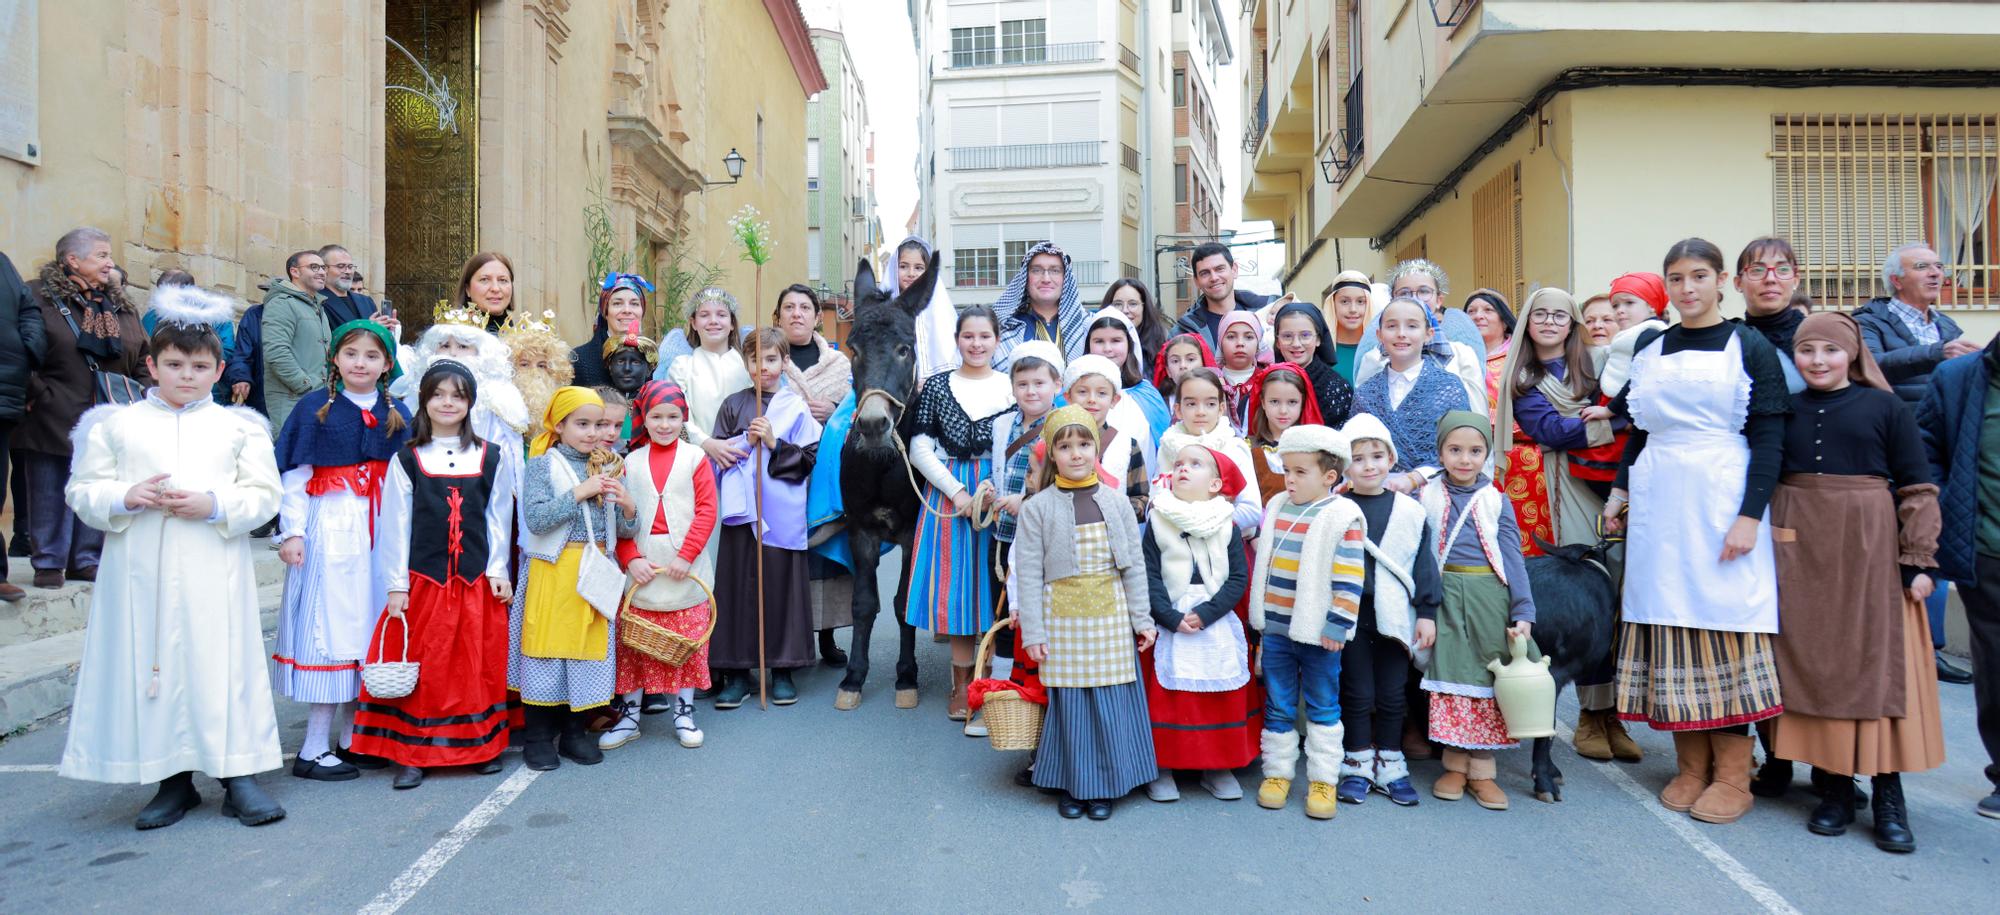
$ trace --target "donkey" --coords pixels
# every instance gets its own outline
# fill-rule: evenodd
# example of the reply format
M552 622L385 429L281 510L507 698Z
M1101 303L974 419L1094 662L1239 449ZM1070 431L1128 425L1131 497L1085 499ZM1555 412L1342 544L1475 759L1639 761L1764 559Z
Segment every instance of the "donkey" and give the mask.
M1619 611L1619 595L1612 581L1607 558L1611 544L1603 539L1593 545L1554 546L1535 538L1547 555L1528 558L1525 562L1536 607L1536 621L1532 630L1537 647L1551 660L1550 669L1559 696L1563 688L1608 662L1614 650ZM1552 737L1534 738L1531 768L1536 799L1549 803L1560 801L1563 776L1551 758Z
M915 316L929 301L938 276L939 256L933 252L924 275L895 297L878 289L873 269L865 260L859 263L854 283L857 301L847 342L857 396L853 425L841 450L840 486L846 514L846 531L854 565L853 610L854 629L847 668L834 702L838 710L858 708L870 664L869 646L880 603L876 576L883 543L900 544L904 564L893 609L900 631L895 703L898 708L914 708L918 703L915 629L902 612L909 598L913 538L921 507L911 481L906 445L913 433L914 410L909 408L917 395Z

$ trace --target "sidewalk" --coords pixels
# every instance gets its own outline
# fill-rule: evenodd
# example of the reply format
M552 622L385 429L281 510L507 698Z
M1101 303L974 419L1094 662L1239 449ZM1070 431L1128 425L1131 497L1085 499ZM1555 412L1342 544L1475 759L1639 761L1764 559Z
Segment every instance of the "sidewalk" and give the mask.
M25 559L9 562L10 581L26 590L28 596L17 603L0 603L0 740L18 733L68 709L75 689L76 673L83 649L92 585L82 582L65 584L60 590L45 590L31 586L32 570ZM265 539L252 542L265 631L275 627L285 568Z

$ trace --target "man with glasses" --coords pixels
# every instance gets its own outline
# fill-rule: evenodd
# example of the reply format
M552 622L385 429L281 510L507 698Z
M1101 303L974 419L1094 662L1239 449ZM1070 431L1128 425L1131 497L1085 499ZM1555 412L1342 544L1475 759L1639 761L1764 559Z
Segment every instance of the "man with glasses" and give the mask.
M320 303L320 294L326 287L327 267L318 251L306 250L294 253L286 260L286 279L273 281L262 305L261 339L265 406L275 435L281 429L301 396L327 384L325 361L333 330Z
M1910 243L1893 250L1886 258L1881 276L1892 295L1873 299L1853 313L1866 345L1875 357L1884 376L1913 408L1922 398L1932 372L1945 360L1980 350L1977 344L1964 340L1957 323L1937 309L1945 279L1945 268L1935 250L1923 243Z
M374 317L376 309L375 301L354 289L358 272L352 255L344 248L336 244L329 244L319 249L318 253L326 268L324 288L321 294L321 303L329 328L336 328L352 320Z

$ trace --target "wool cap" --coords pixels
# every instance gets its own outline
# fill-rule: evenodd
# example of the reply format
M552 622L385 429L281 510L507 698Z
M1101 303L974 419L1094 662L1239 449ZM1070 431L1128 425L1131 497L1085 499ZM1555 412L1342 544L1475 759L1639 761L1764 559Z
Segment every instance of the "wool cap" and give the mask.
M1342 434L1346 436L1351 455L1353 443L1362 440L1372 440L1381 442L1386 446L1391 463L1395 462L1398 458L1392 435L1384 423L1375 415L1367 413L1355 413L1341 429Z
M1340 430L1322 425L1312 425L1300 424L1287 429L1281 434L1277 449L1278 454L1323 452L1334 456L1344 469L1351 460L1351 451L1348 437Z

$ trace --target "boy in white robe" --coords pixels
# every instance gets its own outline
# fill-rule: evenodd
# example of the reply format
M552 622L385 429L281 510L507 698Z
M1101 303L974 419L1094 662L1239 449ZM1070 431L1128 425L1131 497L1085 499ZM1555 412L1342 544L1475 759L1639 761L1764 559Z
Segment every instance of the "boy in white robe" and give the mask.
M159 792L134 823L139 830L170 826L202 801L192 782L196 769L223 781L223 812L253 826L281 819L285 811L261 789L252 774L280 767L282 756L266 665L249 533L276 514L282 494L268 423L250 410L216 404L209 395L223 368L222 348L212 325L235 316L231 301L193 287L165 287L154 294L153 310L159 317L147 365L158 383L140 403L95 407L75 429L76 453L65 500L82 521L107 533L100 571L94 588L68 739L58 773L63 777L113 783L160 782Z

